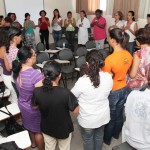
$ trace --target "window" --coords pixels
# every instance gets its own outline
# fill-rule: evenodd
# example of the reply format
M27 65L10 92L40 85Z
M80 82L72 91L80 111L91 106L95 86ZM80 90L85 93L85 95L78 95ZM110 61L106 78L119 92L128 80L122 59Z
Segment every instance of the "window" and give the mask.
M106 11L106 1L108 0L100 0L100 9L104 11Z

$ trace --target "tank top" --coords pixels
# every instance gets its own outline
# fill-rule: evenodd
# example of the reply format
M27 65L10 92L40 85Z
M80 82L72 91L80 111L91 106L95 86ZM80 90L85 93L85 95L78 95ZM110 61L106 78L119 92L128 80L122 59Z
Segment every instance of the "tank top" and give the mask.
M30 23L26 23L26 28L27 26L28 30L26 30L26 34L30 34L34 33L33 27L30 26L29 28L29 24L33 23L32 22L31 20Z
M129 30L125 30L125 31L129 36L129 42L134 42L135 38L135 34L134 36ZM134 20L130 26L130 29L134 31L134 27L136 22ZM124 24L124 26L127 26L127 20Z
M75 28L71 25L73 24L69 24L67 28L66 27L66 31L75 31ZM68 24L68 19L67 22Z

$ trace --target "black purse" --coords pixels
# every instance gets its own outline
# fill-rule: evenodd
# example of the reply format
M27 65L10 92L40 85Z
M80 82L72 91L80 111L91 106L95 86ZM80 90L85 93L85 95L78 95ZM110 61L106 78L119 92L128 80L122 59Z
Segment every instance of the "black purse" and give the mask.
M5 86L4 82L0 82L0 93L4 93L5 91Z
M21 150L16 144L14 141L10 141L12 142L8 142L1 144L0 145L0 150Z
M7 119L5 123L5 128L7 135L11 135L25 130L23 126L17 123L14 116L10 113L7 107L8 106L3 106L6 108L7 112L0 110L1 112L6 114L10 116L11 117Z

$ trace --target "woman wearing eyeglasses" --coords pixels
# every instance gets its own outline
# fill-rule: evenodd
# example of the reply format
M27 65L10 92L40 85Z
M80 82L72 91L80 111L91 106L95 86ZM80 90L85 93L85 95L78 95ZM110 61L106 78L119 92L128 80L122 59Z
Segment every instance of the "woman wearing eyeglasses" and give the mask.
M44 141L43 136L42 136L40 127L41 117L39 109L33 109L31 105L31 101L34 89L36 87L42 86L42 82L43 78L42 73L37 70L32 67L35 64L36 60L36 55L34 51L30 47L24 46L18 51L17 58L13 63L12 72L13 70L13 76L17 89L19 93L19 98L18 102L19 108L20 109L23 123L23 125L29 132L31 139L32 144L31 147L33 148L37 146L39 150L44 150Z

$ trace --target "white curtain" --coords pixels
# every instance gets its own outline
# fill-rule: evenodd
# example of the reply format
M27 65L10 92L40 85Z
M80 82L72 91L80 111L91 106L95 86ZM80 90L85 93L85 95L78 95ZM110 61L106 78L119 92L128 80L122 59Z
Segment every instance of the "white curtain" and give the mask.
M147 18L147 14L150 14L150 0L140 0L139 6L138 17L141 18Z
M105 14L108 15L112 15L113 13L114 0L106 0L106 10Z

